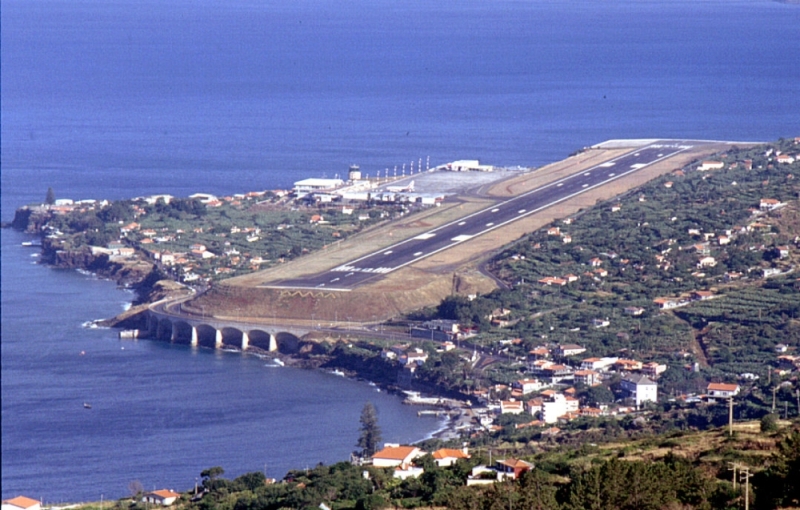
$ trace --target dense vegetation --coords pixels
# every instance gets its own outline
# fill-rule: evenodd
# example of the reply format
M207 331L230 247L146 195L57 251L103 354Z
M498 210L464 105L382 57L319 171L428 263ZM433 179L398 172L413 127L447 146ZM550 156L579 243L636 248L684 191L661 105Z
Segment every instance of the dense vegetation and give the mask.
M217 467L202 471L202 496L190 502L191 493L179 505L204 510L266 510L319 508L322 503L333 509L365 509L435 507L459 510L488 510L513 508L566 510L593 509L654 509L672 508L723 509L741 507L744 499L744 484L731 484L730 464L736 462L739 470L746 466L753 473L748 498L753 508L762 509L797 506L800 502L800 428L774 436L752 433L743 438L724 439L719 432L656 438L625 446L599 445L553 451L528 457L536 466L519 478L486 486L466 487L465 483L472 466L488 463L485 452L447 468L438 468L429 454L415 461L426 470L420 477L401 480L393 477L391 468L365 467L342 463L289 472L279 483L267 483L262 473L249 473L231 480L224 479L222 468ZM698 452L677 454L663 453L654 460L643 457L637 451L653 453L687 443L703 444ZM773 452L765 456L763 447Z
M479 325L483 334L477 341L487 346L499 346L498 340L517 337L523 342L505 348L511 354L522 357L533 347L547 343L577 343L588 348L587 356L621 355L668 363L699 361L707 379L726 379L747 371L765 378L777 343L800 348L800 286L793 271L798 262L800 226L800 160L790 164L775 163L775 153L800 153L795 141L782 140L774 144L746 149L733 148L718 158L726 168L707 172L697 170L699 162L657 179L617 199L584 210L568 222L557 221L505 248L490 264L490 269L511 287L471 300L457 296L447 298L437 309L416 315L420 318L437 316ZM716 298L664 312L652 301L659 297L688 298L690 292L711 290ZM491 324L489 314L500 307L512 311L500 328ZM571 274L579 279L564 285L544 285L538 281L547 277L563 278ZM787 205L773 211L759 210L761 198L771 198ZM698 268L699 258L712 255L716 265ZM765 280L763 269L775 269L781 273ZM625 308L643 308L640 316L626 313ZM788 246L790 255L781 256L777 247ZM594 319L608 320L609 325L597 328ZM598 268L608 272L605 276L597 273ZM563 242L568 233L572 242Z

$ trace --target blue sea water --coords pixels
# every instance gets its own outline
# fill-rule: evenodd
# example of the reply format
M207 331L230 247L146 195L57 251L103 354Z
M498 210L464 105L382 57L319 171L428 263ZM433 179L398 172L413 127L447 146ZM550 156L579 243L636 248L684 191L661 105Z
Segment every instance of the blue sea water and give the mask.
M124 198L153 193L229 193L290 186L298 178L339 174L355 162L368 174L430 156L431 164L466 158L502 165L539 165L561 158L580 147L615 138L675 137L750 141L800 136L800 7L768 0L589 1L469 0L451 3L423 1L309 0L294 2L243 0L0 0L0 119L3 221L10 220L17 206L42 200L48 186L61 198ZM233 474L268 467L271 476L282 476L287 469L344 458L352 447L360 408L366 398L378 402L387 440L418 440L436 426L367 386L312 372L268 369L252 358L190 350L149 342L118 342L111 331L81 329L82 322L116 313L130 297L107 282L31 264L31 251L20 248L21 233L2 232L2 497L21 493L51 501L123 496L129 481L185 489L202 469L219 463Z

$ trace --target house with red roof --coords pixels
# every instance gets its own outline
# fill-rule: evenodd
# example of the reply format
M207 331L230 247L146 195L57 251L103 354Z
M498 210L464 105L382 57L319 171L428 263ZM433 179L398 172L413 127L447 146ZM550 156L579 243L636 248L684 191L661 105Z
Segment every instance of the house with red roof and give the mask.
M438 467L447 467L453 465L460 459L470 459L466 446L463 450L443 448L433 452L432 456Z
M418 447L412 446L401 446L397 444L386 444L383 449L375 453L372 457L373 466L378 467L395 467L410 464L412 460L424 454Z
M18 496L14 498L6 500L2 500L2 510L41 510L41 502L37 500L23 496Z
M146 493L142 500L144 503L157 504L163 506L169 506L171 505L180 498L180 494L171 490L163 489Z
M711 398L728 398L736 395L740 392L740 388L738 384L714 383L709 383L707 387L707 395Z

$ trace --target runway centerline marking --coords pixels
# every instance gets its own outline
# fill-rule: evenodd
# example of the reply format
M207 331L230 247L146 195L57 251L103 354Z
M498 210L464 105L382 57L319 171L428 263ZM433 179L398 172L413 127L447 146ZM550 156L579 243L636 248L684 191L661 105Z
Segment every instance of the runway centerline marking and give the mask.
M389 255L393 253L393 250L389 250L385 252L384 251L383 255Z
M417 252L412 255L415 257L417 257L423 254L423 252Z
M436 235L437 234L428 232L429 233L424 233L414 237L413 239L420 240L426 240L436 236Z

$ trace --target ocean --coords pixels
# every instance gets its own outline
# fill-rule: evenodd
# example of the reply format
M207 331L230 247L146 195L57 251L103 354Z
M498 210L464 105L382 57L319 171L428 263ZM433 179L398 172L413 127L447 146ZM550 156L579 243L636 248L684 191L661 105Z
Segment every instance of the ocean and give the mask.
M764 141L800 135L800 6L765 0L590 1L466 0L451 4L426 1L307 0L303 1L209 0L0 0L0 119L3 221L10 221L17 206L42 201L49 186L59 198L126 198L159 192L182 196L197 192L224 194L287 187L304 177L332 177L356 163L368 174L429 158L432 166L456 159L479 159L486 164L536 166L560 159L579 148L613 138L681 138ZM231 476L266 468L270 476L282 477L288 469L345 459L356 441L359 411L367 399L378 405L385 440L412 441L426 437L440 423L417 418L413 409L365 384L311 371L268 368L254 357L189 349L146 341L118 341L114 331L83 328L82 323L117 313L132 297L109 282L36 264L35 251L19 247L26 236L5 229L2 240L2 498L23 494L50 502L123 497L130 481L140 480L146 488L188 489L202 469L221 464Z

